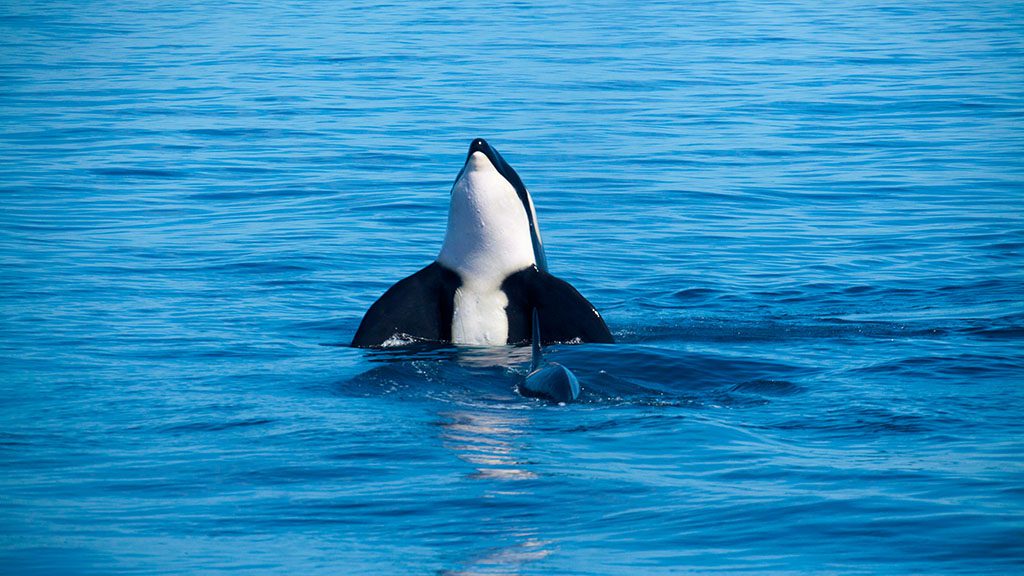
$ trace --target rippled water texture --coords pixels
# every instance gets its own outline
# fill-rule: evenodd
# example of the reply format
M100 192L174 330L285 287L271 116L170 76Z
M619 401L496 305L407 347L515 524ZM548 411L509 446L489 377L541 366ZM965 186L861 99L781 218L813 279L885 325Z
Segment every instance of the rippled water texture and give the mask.
M886 573L1014 573L1024 565L1024 5L1018 2L429 3L39 2L0 2L0 571L12 574L407 574ZM428 348L370 352L347 347L364 310L392 283L431 261L441 245L450 187L472 137L486 137L517 170L534 194L552 271L575 284L603 312L619 344L552 347L549 357L575 370L583 389L580 403L561 407L519 397L514 388L528 366L528 350Z

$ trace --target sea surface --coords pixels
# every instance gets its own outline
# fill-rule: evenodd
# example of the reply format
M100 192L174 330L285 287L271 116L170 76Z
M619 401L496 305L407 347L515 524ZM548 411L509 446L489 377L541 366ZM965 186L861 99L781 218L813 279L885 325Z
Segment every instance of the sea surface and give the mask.
M1 1L0 6L0 573L13 575L344 574L1009 574L1024 571L1024 5L1020 2L297 2ZM579 403L561 406L519 396L515 389L528 367L528 349L433 347L368 351L347 346L365 310L388 286L434 260L444 234L449 189L475 136L487 138L517 170L533 194L552 272L574 284L603 313L618 342L613 345L554 345L546 353L578 374L583 390Z

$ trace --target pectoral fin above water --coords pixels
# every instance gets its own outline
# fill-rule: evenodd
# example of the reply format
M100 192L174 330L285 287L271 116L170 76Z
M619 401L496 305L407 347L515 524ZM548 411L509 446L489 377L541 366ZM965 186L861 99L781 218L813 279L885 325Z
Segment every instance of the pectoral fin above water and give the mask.
M536 309L540 322L540 344L573 342L580 343L614 343L613 337L604 321L594 306L569 283L548 273L540 271L535 267L530 267L508 277L502 285L502 290L510 296L507 311L509 322L509 343L520 344L532 341L532 323L526 326L525 321L531 318L532 310Z
M352 341L352 347L371 347L384 346L397 339L409 341L428 341L445 342L451 340L451 326L453 294L461 282L454 273L435 262L395 284L371 306L364 317Z

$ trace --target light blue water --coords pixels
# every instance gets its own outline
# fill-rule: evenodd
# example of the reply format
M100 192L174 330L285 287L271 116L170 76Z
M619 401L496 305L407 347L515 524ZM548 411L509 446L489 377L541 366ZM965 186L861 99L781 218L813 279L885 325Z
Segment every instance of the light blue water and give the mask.
M1011 573L1024 563L1024 4L1013 2L462 3L6 2L0 4L0 570L10 574L445 574L842 573ZM392 283L431 261L441 245L450 186L473 136L496 145L534 193L552 271L573 283L603 312L619 344L553 347L549 357L574 369L584 389L581 403L558 408L514 394L529 354L520 348L376 352L346 348L365 309Z

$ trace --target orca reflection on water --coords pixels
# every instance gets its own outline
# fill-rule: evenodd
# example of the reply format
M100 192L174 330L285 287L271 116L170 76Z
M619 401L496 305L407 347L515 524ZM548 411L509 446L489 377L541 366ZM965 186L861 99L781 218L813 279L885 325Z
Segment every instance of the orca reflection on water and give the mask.
M611 334L597 310L570 284L549 274L533 203L519 176L494 148L481 138L472 141L464 166L452 186L447 231L436 261L392 286L367 311L351 343L356 347L381 347L427 341L469 345L546 344L557 342L614 342ZM533 310L540 321L538 339L534 339Z

